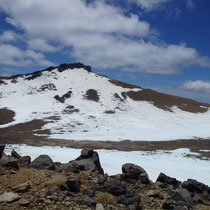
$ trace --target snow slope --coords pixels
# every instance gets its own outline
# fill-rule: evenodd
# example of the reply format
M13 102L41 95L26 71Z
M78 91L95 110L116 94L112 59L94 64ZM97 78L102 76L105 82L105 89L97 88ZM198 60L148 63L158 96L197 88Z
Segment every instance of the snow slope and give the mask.
M172 112L156 107L153 102L134 100L130 97L126 97L122 94L130 91L143 93L143 89L139 87L124 87L110 82L110 79L85 70L82 68L75 68L59 72L59 68L55 68L49 71L44 71L39 75L24 75L13 78L2 79L0 85L0 109L6 107L12 110L16 113L14 121L0 126L2 128L24 122L28 122L34 119L43 119L46 123L41 130L49 129L51 133L48 137L53 138L73 140L108 140L117 141L129 139L130 140L164 140L196 138L210 138L210 112L205 105L200 105L200 108L204 107L208 111L201 113L202 112L195 113L181 110L176 105L171 108ZM88 95L90 88L93 92Z
M151 152L137 151L127 152L111 150L96 150L99 154L101 164L105 172L111 175L122 173L121 168L123 164L128 163L133 163L142 167L146 170L151 180L154 181L156 180L160 172L162 172L169 176L174 177L181 181L185 181L189 178L195 179L206 184L210 186L210 181L209 177L210 171L209 164L209 160L201 160L196 158L190 157L186 157L186 155L199 155L199 154L190 152L189 149L183 149L179 149L170 151L161 151ZM5 153L9 155L14 148L21 156L27 155L31 156L32 160L42 154L47 154L55 161L66 163L77 158L80 154L81 150L62 147L52 147L48 146L42 147L35 147L24 145L7 145L5 149Z

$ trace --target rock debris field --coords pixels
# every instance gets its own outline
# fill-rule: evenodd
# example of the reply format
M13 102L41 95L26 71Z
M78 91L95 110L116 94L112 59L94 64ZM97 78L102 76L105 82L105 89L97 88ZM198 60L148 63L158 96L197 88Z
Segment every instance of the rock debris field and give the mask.
M182 182L161 172L156 181L152 182L146 171L140 166L129 163L122 164L122 172L119 174L108 176L104 171L101 165L98 153L91 149L82 149L79 157L66 163L55 162L47 155L41 155L32 161L30 156L22 156L13 150L9 156L4 153L4 144L0 148L0 209L4 210L13 209L90 209L102 210L109 209L150 209L190 209L205 210L210 209L210 187L194 179L188 179Z

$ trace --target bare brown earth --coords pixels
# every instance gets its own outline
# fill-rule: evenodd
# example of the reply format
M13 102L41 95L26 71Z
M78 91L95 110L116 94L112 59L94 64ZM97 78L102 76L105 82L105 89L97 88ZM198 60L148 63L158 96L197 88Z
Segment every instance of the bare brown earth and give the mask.
M47 123L40 119L36 119L25 123L18 124L4 128L0 128L0 144L20 144L22 143L35 146L62 146L81 149L85 148L100 149L114 150L129 151L145 151L168 150L172 150L180 148L189 148L191 152L196 152L200 154L200 156L195 156L202 159L206 159L210 158L210 144L210 139L182 139L170 141L141 141L143 140L136 141L132 141L128 140L117 142L111 141L100 141L86 140L80 141L72 139L67 140L57 139L49 139L43 136L39 136L36 134L42 134L47 135L51 134L49 130L42 130L42 127ZM8 115L8 119L12 120L12 111L7 110ZM203 150L209 150L209 151L201 151Z
M6 124L12 122L14 120L15 112L6 108L2 109L0 109L0 125Z

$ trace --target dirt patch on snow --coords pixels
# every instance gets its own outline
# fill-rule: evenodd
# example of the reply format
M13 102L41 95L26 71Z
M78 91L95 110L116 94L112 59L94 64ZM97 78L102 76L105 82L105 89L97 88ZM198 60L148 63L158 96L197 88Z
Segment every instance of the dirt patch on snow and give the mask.
M44 124L46 123L42 120L33 120L25 123L21 123L4 128L0 128L0 142L8 142L6 143L20 142L24 139L29 139L36 140L41 138L38 136L34 136L37 134L43 134L48 135L50 134L49 130L41 130L42 126L46 125Z
M14 121L15 112L11 110L4 108L5 109L0 109L0 125L6 124L11 122Z
M157 92L149 89L145 89L136 92L134 91L125 92L128 97L136 101L146 101L150 102L157 107L164 110L168 111L172 111L171 107L175 106L184 111L195 113L203 113L207 111L210 106L210 104L202 103L189 99L171 95Z
M125 83L117 80L111 79L110 78L109 82L117 86L119 86L125 88L131 88L129 89L140 88L141 90L141 87L136 85Z

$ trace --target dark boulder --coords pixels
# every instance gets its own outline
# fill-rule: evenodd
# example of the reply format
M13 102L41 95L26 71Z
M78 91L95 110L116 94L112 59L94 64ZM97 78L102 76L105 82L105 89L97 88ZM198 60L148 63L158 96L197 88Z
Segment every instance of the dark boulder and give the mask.
M126 187L122 184L118 182L112 181L107 181L103 184L103 188L102 190L109 193L114 195L117 196L122 195L126 193Z
M160 173L156 181L157 182L159 182L164 183L164 184L173 186L174 188L178 188L181 184L182 183L175 178L170 177L164 174L165 173Z
M36 159L31 162L30 167L38 169L43 169L54 170L55 168L55 166L51 158L47 155L40 155L40 156L36 158Z
M101 166L98 153L97 152L92 150L93 149L84 149L81 151L81 155L75 160L78 165L78 168L92 172L97 172L97 170L100 174L104 174L104 171L102 167ZM70 164L72 162L71 160Z
M183 182L181 186L182 188L186 188L189 192L196 193L203 193L205 190L209 195L210 193L210 187L202 183L197 181L197 180L192 179L188 179L188 180Z
M149 183L149 179L148 175L145 170L141 167L130 163L127 163L122 166L123 177L126 179L128 179L130 183L132 183L132 179L136 180L140 180L142 183L147 184Z
M3 153L5 146L6 145L0 145L0 160L2 157Z
M71 192L78 193L80 192L80 184L81 184L79 180L75 179L69 179L69 180L65 182L65 183L60 186L61 190L66 190Z

